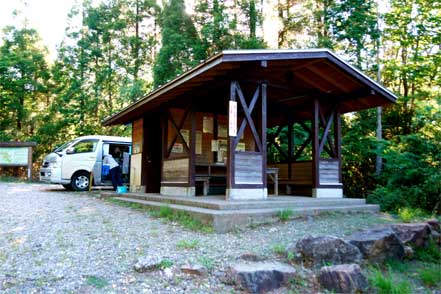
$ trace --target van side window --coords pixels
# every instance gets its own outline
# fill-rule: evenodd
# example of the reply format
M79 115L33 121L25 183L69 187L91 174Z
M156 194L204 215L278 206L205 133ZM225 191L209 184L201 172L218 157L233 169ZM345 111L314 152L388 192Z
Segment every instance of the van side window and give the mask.
M79 142L73 146L75 153L80 153L95 152L96 148L98 144L98 140L92 139L88 139L90 140L83 140Z

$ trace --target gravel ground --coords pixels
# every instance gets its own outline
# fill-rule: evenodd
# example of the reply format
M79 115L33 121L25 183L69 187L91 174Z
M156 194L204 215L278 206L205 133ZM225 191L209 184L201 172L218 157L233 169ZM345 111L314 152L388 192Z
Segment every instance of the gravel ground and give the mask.
M0 292L11 293L229 293L237 292L232 287L224 284L215 275L243 253L254 253L275 259L274 246L287 246L307 233L315 235L330 234L343 237L355 230L391 221L387 218L370 214L352 215L332 215L324 217L309 218L248 229L225 234L207 234L185 230L179 225L150 217L147 213L124 207L97 199L99 191L79 193L65 191L60 187L51 185L16 183L0 183ZM132 269L137 259L143 256L158 256L173 263L170 269L147 273L137 273ZM180 265L202 263L210 268L211 274L204 278L192 276L179 272ZM184 241L191 243L193 248L181 248ZM280 289L277 293L285 293L288 289Z

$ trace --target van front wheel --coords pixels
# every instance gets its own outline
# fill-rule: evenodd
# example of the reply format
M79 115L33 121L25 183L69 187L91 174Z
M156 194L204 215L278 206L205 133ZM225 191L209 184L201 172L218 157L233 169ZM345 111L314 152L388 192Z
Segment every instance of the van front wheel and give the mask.
M72 178L71 183L72 188L76 191L86 191L88 190L91 183L90 182L90 175L89 173L84 171L80 171L80 172L75 173Z

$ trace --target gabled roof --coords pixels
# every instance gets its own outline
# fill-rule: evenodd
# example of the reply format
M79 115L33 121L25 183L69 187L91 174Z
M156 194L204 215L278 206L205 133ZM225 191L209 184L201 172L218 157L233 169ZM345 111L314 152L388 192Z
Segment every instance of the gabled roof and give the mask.
M264 81L269 84L268 97L269 113L272 105L275 112L288 108L301 109L301 104L313 97L317 97L331 101L339 101L342 112L349 112L373 107L395 102L397 98L393 93L327 49L309 49L305 50L230 50L221 52L212 57L118 112L104 119L103 124L108 125L127 123L132 121L168 102L180 99L194 99L203 95L205 100L220 97L224 98L229 91L229 82L234 79L246 83L252 81Z

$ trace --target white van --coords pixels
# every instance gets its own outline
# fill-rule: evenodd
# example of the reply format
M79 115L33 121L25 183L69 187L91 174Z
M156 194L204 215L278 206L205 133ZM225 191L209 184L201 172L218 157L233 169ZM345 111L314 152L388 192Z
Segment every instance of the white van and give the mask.
M98 136L96 135L79 137L58 147L44 158L43 164L40 170L40 180L47 183L60 184L65 188L69 190L82 191L88 190L90 185L91 171L93 174L93 181L92 185L100 186L111 185L110 176L103 173L103 155L110 154L119 162L122 169L123 182L129 182L129 178L131 146L131 138L108 136Z

